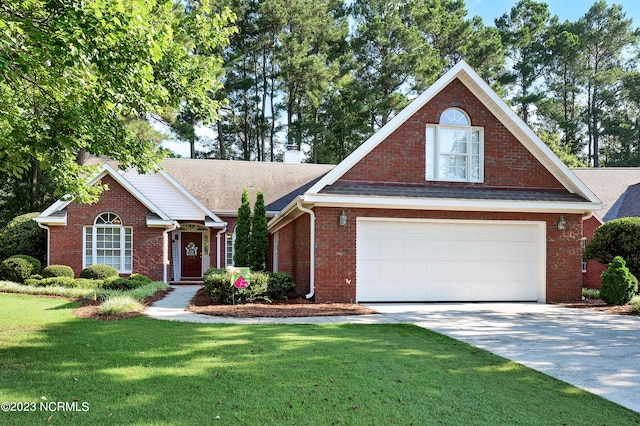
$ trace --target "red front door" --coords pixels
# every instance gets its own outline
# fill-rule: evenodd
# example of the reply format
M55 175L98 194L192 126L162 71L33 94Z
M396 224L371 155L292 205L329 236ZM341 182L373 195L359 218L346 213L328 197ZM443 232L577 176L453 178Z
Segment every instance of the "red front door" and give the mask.
M198 278L202 277L202 233L184 232L181 235L181 265L182 272L181 275L184 278Z

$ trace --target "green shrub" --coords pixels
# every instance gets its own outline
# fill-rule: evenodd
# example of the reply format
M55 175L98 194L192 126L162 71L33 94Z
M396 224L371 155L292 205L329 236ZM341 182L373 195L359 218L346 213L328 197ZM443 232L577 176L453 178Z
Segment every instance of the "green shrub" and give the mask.
M30 256L24 255L16 255L4 260L0 265L0 274L6 279L13 282L22 283L33 275L35 274L39 274L41 270L41 266L40 261Z
M631 304L633 308L633 312L637 315L640 315L640 296L636 296L631 300L630 304Z
M110 266L102 264L95 264L97 265L92 265L82 270L80 274L80 278L84 278L93 279L103 280L110 277L116 277L119 275L117 270Z
M30 279L34 279L39 280L43 279L43 276L39 274L34 274L29 277Z
M594 259L603 264L603 265L610 264L616 256L621 256L626 262L626 264L632 274L639 276L640 272L640 217L634 217L632 218L624 218L612 220L604 224L597 228L592 239L586 245L584 256L586 260Z
M115 296L107 299L99 306L98 311L99 315L110 315L120 313L135 312L139 312L144 308L139 302L132 298L128 296Z
M267 272L269 278L268 285L268 295L271 300L283 300L287 299L287 293L296 286L291 275L283 272Z
M600 299L600 293L599 289L589 288L583 288L582 291L582 296L589 299Z
M42 275L44 278L55 277L69 277L74 278L74 272L72 268L68 266L64 265L49 265L42 270Z
M132 274L127 278L127 279L141 282L145 284L147 284L152 282L154 281L150 278L144 275L136 273Z
M37 223L32 220L40 213L28 213L16 217L7 224L6 227L0 230L0 261L17 254L22 253L32 256L42 262L45 258L47 235L46 230L39 227Z
M232 278L230 273L225 271L225 274L217 273L212 273L204 277L204 283L206 291L215 303L226 304L234 304L251 303L257 301L264 301L271 302L268 293L269 276L265 273L250 273L250 285L243 289L239 289L234 286L231 281Z
M638 281L636 277L630 273L622 256L616 256L610 264L607 270L602 273L601 278L601 282L600 295L603 301L610 304L619 305L627 304L632 298L638 290Z
M104 283L104 280L100 280L81 278L79 278L75 280L75 282L74 287L78 288L87 289L101 289Z
M204 276L206 276L212 274L226 274L227 272L227 270L223 268L219 268L211 267L205 271Z
M134 289L145 285L147 282L125 278L121 278L116 276L117 277L109 277L105 279L102 288L106 290L119 290L124 291Z

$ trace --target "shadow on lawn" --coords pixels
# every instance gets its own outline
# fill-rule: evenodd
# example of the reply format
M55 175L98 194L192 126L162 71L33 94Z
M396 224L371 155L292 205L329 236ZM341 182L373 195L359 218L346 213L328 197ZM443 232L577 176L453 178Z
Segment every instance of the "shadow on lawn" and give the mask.
M278 326L205 325L158 321L141 317L112 323L77 319L54 324L13 345L10 341L0 350L2 378L0 388L9 400L88 402L88 412L41 412L3 414L3 424L46 422L48 417L73 424L128 424L133 423L210 424L219 418L229 424L354 424L456 422L480 424L521 423L524 418L535 423L550 423L580 419L606 422L618 408L591 395L473 347L411 325L300 325ZM640 421L640 415L628 412L628 421Z

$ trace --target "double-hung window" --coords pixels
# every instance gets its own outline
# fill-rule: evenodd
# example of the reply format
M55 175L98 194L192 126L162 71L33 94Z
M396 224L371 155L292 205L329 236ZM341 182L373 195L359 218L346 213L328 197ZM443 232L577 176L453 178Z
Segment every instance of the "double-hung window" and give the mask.
M483 128L471 126L469 118L462 110L455 108L449 108L443 112L438 125L426 125L426 179L440 181L483 182Z
M128 273L132 272L132 227L127 227L123 226L122 221L118 215L109 212L99 215L95 220L93 226L89 226L85 227L84 243L84 267L96 264L105 264L113 267L121 273Z

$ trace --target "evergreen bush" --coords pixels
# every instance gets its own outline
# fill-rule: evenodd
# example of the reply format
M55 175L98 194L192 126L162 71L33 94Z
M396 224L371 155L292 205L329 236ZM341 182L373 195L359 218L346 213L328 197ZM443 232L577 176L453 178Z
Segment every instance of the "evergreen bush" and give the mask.
M152 281L147 282L143 280L132 279L115 276L116 277L109 277L105 279L102 288L106 290L119 290L124 291L138 288L143 286Z
M638 290L638 280L629 270L626 266L625 260L620 256L616 256L610 264L607 270L602 273L601 278L600 296L602 300L610 304L617 305L623 305L629 302Z
M94 279L103 280L110 277L116 277L119 275L117 270L110 266L102 264L95 264L97 265L92 265L82 270L80 274L80 278Z
M214 273L204 276L204 282L205 290L215 303L224 304L237 304L250 303L258 301L263 301L270 302L268 292L269 276L265 273L250 273L250 285L243 289L238 289L233 285L231 272L225 272L224 274Z
M268 248L268 223L266 215L266 208L264 202L264 197L262 191L258 191L256 200L254 207L250 238L250 254L249 265L253 271L264 271L266 267Z
M37 223L32 220L40 213L28 213L16 217L12 220L2 229L0 229L0 261L20 253L29 255L37 259L43 263L45 259L47 234L45 230L39 227Z
M4 279L18 283L23 283L33 275L41 273L41 264L39 260L27 255L15 255L6 259L0 263L0 274Z
M234 257L234 264L239 267L243 267L250 266L250 252L251 214L248 191L245 187L241 199L241 205L238 211L238 217L235 230Z
M291 275L283 272L269 272L268 275L269 278L268 283L268 295L271 300L287 300L287 293L295 287L295 284Z
M620 256L626 261L626 265L632 274L639 277L640 271L640 217L633 217L631 218L623 218L609 221L597 228L592 239L587 243L584 254L585 260L595 259L604 265L611 264L615 256Z
M42 270L42 275L44 278L55 277L69 277L74 278L74 272L72 268L68 266L64 265L49 265Z

